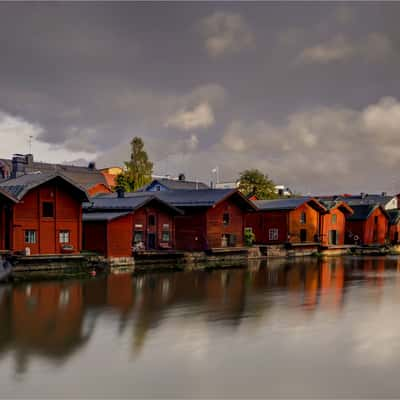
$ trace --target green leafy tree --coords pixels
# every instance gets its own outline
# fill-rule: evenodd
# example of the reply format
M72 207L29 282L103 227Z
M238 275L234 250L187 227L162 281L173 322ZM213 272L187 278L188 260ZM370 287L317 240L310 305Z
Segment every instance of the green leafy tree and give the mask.
M134 137L131 142L131 153L130 160L125 162L125 171L116 177L117 186L122 188L128 192L134 191L151 182L153 169L153 163L149 161L147 153L144 148L144 144L142 139L138 137Z
M241 172L239 180L240 180L239 189L245 196L254 195L259 199L274 199L278 197L275 191L275 185L273 181L267 176L257 169L249 169Z

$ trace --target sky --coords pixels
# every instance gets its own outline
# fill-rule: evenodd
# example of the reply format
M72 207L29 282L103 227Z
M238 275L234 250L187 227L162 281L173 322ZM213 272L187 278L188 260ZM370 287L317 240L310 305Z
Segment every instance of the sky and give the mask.
M372 192L400 192L400 23L400 3L291 3L190 2L114 3L10 3L0 4L0 158L29 152L29 137L32 136L32 152L36 160L83 164L95 160L97 166L122 165L129 157L129 142L135 136L142 137L157 174L177 175L182 172L189 178L209 182L213 177L212 170L218 165L221 181L235 180L241 170L257 167L277 183L286 185L297 192L318 194Z

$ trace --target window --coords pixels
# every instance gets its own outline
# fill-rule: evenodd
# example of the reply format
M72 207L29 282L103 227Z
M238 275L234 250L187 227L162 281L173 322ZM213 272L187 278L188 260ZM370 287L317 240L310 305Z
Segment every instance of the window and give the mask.
M138 243L143 241L143 231L139 230L135 230L134 233L134 243Z
M236 235L232 234L227 235L228 237L228 246L234 247L235 245L236 247Z
M160 185L156 185L155 189L156 187L156 191L161 191L161 186Z
M170 231L169 224L163 224L162 231L162 241L167 242L171 241L170 240Z
M59 243L64 244L65 244L70 242L70 232L68 231L60 231L59 234Z
M331 222L332 224L336 224L337 222L337 216L336 214L332 214L331 218Z
M25 243L30 244L35 244L36 242L36 231L34 230L26 230L25 233Z
M59 234L59 243L61 243L65 244L70 242L70 232L68 231L60 231Z
M225 225L229 225L230 221L230 217L229 213L224 213L223 216L223 224Z
M43 202L42 205L42 215L43 217L47 217L51 218L54 217L54 206L52 202Z
M302 224L306 224L306 213L304 212L302 212L300 216L300 223Z
M377 224L378 224L378 216L375 216L374 219L374 223Z
M269 239L270 241L274 241L278 240L279 236L279 229L277 228L272 228L270 229L269 230Z
M153 215L149 215L148 220L148 225L150 226L154 226L155 224L155 216Z

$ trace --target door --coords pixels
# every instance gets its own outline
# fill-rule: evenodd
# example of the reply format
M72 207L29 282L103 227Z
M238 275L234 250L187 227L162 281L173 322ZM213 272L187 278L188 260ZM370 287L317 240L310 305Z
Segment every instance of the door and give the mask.
M335 230L330 230L329 233L329 244L333 245L337 245L337 231Z
M155 249L156 247L156 237L155 233L148 233L148 249Z
M307 240L307 230L305 229L301 229L300 232L300 241L302 242L306 242Z

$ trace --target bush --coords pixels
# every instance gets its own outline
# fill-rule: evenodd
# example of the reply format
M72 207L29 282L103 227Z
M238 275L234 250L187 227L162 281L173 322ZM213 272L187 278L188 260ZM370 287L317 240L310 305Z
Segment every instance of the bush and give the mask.
M252 228L245 228L244 235L244 241L246 246L252 246L253 243L255 239L255 236L251 229Z

